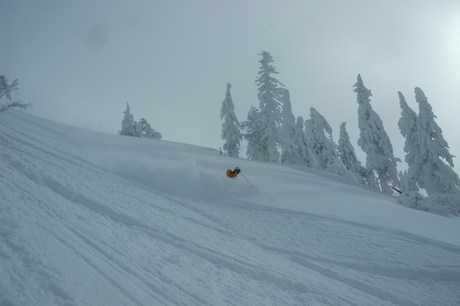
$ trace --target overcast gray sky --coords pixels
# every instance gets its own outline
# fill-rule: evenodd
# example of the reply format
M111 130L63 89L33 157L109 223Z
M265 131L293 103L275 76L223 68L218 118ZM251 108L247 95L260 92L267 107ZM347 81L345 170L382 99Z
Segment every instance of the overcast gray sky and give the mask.
M358 73L362 75L365 85L373 92L372 105L382 119L395 148L395 155L403 159L403 139L397 127L400 111L397 91L402 91L411 107L418 111L413 92L415 86L421 87L427 96L453 155L460 155L460 142L458 120L460 113L460 1L388 0L347 1L233 0L166 0L162 1L80 0L0 0L0 73L11 79L19 79L21 101L33 103L32 114L68 124L114 134L120 129L126 102L130 103L135 120L145 117L164 139L216 148L222 146L220 110L228 81L232 83L232 95L239 121L244 121L251 104L258 105L255 81L259 67L259 55L262 50L270 52L279 73L277 77L290 91L294 114L307 119L311 105L326 117L334 131L334 137L337 142L340 123L345 120L356 151L361 152L356 143L358 137L356 96L352 91Z

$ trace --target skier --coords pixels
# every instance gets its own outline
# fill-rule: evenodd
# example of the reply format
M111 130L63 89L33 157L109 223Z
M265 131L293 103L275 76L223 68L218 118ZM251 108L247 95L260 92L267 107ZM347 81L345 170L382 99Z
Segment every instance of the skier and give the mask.
M233 171L231 169L227 169L226 173L227 177L232 178L236 178L241 171L237 166Z

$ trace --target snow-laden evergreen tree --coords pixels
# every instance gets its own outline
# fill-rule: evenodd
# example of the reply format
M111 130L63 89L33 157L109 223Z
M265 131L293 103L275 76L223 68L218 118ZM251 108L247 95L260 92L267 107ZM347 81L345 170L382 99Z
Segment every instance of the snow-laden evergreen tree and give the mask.
M147 120L145 118L141 118L137 124L138 129L138 133L136 136L138 137L147 138L146 136L149 132L151 129L151 127Z
M277 73L277 72L272 64L273 60L271 56L268 52L264 51L261 53L262 59L259 61L261 65L256 82L258 90L258 94L260 114L259 113L261 127L263 131L261 141L260 154L258 154L262 160L274 162L279 162L280 158L280 154L278 149L280 140L279 128L281 123L281 114L282 88L285 86L272 76Z
M340 131L337 150L339 157L347 169L355 173L356 173L355 169L357 169L360 163L356 156L354 148L351 143L349 135L346 129L346 122L342 122L340 126Z
M141 133L139 123L137 121L133 121L133 122L130 129L129 133L131 133L127 136L140 137L141 135Z
M147 138L154 139L161 139L162 135L158 132L153 129L150 125L145 118L141 118L139 122L137 124L137 137Z
M374 182L370 176L369 178L369 173L366 168L362 166L355 153L353 145L351 144L349 135L346 129L346 122L342 122L340 128L340 133L337 150L340 159L346 168L348 170L355 175L356 179L362 184L369 185L375 188Z
M231 92L231 84L228 82L225 98L222 103L220 119L223 120L222 127L222 139L225 140L223 147L224 152L230 156L235 157L239 157L240 146L240 142L242 138L242 135L239 128L239 123L236 116L234 109L234 105L232 101Z
M344 176L353 177L346 169L342 162L339 159L335 145L332 139L332 129L326 120L315 108L311 107L310 110L310 119L305 121L305 131L308 146L312 149L313 154L315 155L317 168L336 174Z
M415 87L415 97L419 107L417 138L419 142L419 148L417 161L415 163L419 168L420 173L416 175L417 182L418 186L425 189L428 195L441 194L460 194L460 182L458 176L453 169L454 165L453 161L453 157L449 152L449 148L448 143L444 140L441 129L435 121L436 116L432 113L432 108L421 88ZM460 203L457 203L459 210L460 208Z
M288 90L284 88L282 97L283 101L282 105L281 120L282 123L280 136L281 135L280 141L281 147L281 157L280 162L284 164L289 164L294 165L300 163L300 160L298 144L296 142L296 125L295 118L292 112L292 108L290 100L290 95Z
M130 136L134 136L133 130L134 118L130 111L130 107L128 102L127 105L126 110L122 113L124 113L124 117L122 121L122 126L121 131L119 131L120 136L121 135Z
M162 134L159 132L153 129L151 131L151 135L150 133L149 138L156 139L162 139Z
M332 129L326 120L315 108L311 107L310 110L310 119L305 121L305 133L308 146L312 148L318 162L318 168L325 170L330 161L336 153L334 149L334 145L330 138L332 133ZM325 136L327 132L328 136Z
M247 121L243 122L242 126L245 132L244 137L247 141L247 147L246 152L248 160L264 160L266 151L267 153L266 143L262 142L262 137L264 133L263 126L260 119L260 112L255 106L251 106L247 116Z
M376 174L381 190L387 193L393 193L391 186L398 186L399 182L396 162L401 161L394 156L391 142L383 126L383 122L378 115L372 108L370 103L371 91L364 86L361 76L358 75L354 90L357 94L358 112L358 120L360 132L360 136L358 140L358 144L367 155L366 160L366 167L369 172Z
M296 158L299 160L298 164L313 168L317 168L317 163L316 159L315 154L313 154L312 150L309 146L304 127L304 121L303 117L299 116L296 121L295 130L295 141L297 150L296 154Z
M416 112L410 108L401 92L398 92L401 110L401 117L398 122L401 133L405 138L404 152L406 152L405 159L408 166L408 170L400 174L402 190L407 191L409 190L418 191L417 181L420 174L421 165L420 152L420 145L418 139L418 121Z

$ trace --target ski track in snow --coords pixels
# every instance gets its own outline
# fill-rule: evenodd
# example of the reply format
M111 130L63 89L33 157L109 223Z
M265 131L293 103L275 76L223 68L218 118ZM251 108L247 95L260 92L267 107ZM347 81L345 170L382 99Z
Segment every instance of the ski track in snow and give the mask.
M110 171L78 156L79 144L73 144L69 133L56 131L45 123L22 114L13 113L0 118L0 305L311 305L460 305L460 247L400 231L323 216L257 205L244 197L217 196L210 194L201 198L190 198L151 187L115 171ZM75 149L75 155L68 153Z

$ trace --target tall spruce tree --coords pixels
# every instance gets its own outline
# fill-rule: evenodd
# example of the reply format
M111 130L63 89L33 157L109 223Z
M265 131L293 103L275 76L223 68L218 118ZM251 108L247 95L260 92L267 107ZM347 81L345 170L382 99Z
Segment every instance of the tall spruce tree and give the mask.
M240 147L240 143L242 136L239 127L239 123L237 119L236 115L234 111L234 105L232 101L231 92L231 84L227 82L227 88L225 98L222 103L220 119L223 120L222 127L222 134L221 132L222 139L226 141L223 146L223 150L230 156L235 157L239 156Z
M366 166L367 170L376 175L382 191L388 193L393 193L391 185L399 186L399 182L396 163L400 160L394 156L391 142L383 126L383 122L378 115L372 108L370 103L371 91L364 86L361 76L358 75L354 91L357 95L358 111L358 121L360 132L360 136L358 140L358 144L367 155L366 160Z
M432 108L427 99L424 93L420 88L415 87L415 97L419 107L419 114L417 119L418 125L416 138L419 142L419 157L415 159L414 163L420 172L415 175L419 187L424 188L429 195L440 194L460 194L460 182L458 176L453 169L454 165L453 161L453 157L449 152L449 148L448 144L444 139L442 135L442 131L435 121L436 116L432 113ZM460 210L460 203L457 203L459 208Z
M264 51L261 53L262 59L259 61L261 65L256 82L255 80L258 89L259 109L260 109L259 120L262 128L262 132L260 144L261 144L259 157L263 160L273 162L279 162L280 158L280 154L278 149L280 140L279 128L281 124L281 120L282 88L285 86L277 80L273 75L278 73L273 65L273 60L271 56L268 52Z
M119 130L119 134L121 135L130 136L135 136L133 130L134 119L132 113L131 115L129 103L127 103L126 110L122 113L124 113L124 117L122 121L122 127L120 132Z

